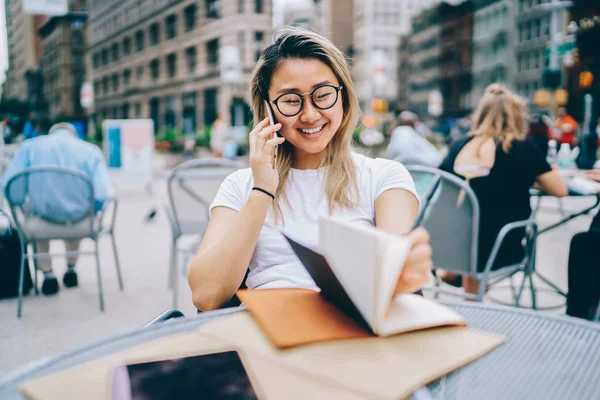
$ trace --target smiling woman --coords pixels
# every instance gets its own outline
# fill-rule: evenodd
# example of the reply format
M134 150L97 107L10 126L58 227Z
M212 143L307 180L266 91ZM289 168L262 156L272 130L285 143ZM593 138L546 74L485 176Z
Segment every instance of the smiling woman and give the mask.
M396 293L417 291L428 280L431 267L431 251L427 232L421 229L407 233L417 214L418 200L413 182L405 167L394 161L368 158L351 152L351 139L358 120L359 108L344 54L326 39L313 32L297 28L288 28L277 33L273 43L264 50L253 72L251 84L251 95L255 121L259 121L250 135L250 168L235 172L224 181L210 208L211 216L205 236L189 270L188 278L195 305L202 310L218 308L232 297L249 269L246 284L249 288L273 288L294 287L318 289L279 231L282 227L304 243L316 245L318 241L318 221L321 216L334 215L359 224L371 225L395 234L408 234L414 241L397 286ZM266 106L271 109L276 125L269 125ZM273 169L275 151L278 161Z

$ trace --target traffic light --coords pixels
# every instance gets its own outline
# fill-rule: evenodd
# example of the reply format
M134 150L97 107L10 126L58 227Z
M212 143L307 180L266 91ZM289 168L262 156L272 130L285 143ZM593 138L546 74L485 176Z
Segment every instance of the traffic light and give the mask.
M592 85L594 78L593 74L588 71L584 71L579 74L579 86L583 89L589 89Z
M553 90L560 88L562 79L561 72L560 70L554 70L546 69L543 73L542 79L544 87Z

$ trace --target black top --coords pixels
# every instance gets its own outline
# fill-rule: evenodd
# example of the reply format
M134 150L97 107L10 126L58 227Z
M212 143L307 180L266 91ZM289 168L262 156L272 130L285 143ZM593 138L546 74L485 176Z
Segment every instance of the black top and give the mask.
M500 143L497 144L495 162L488 176L470 179L470 185L478 199L480 207L480 224L478 264L479 271L483 270L497 236L501 228L508 223L528 219L531 214L530 197L529 191L539 175L551 171L551 167L546 161L544 156L535 145L527 141L513 140L511 149L508 153L504 152ZM493 269L520 261L523 256L523 249L521 243L524 234L524 230L516 230L507 236L503 244ZM470 136L458 140L450 144L448 154L439 168L462 178L454 170L454 164L457 156L461 149L474 137Z

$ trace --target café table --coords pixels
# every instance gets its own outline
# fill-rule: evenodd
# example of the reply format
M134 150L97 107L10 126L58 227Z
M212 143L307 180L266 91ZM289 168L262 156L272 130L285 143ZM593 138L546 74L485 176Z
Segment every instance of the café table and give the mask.
M589 214L600 205L600 193L592 194L582 193L569 189L568 197L577 198L594 198L594 203L585 207L582 209L564 216L558 221L547 226L541 227L537 233L537 237L555 229L580 216ZM537 189L531 189L530 193L534 201L532 215L533 218L535 218L540 209L542 198L547 197L551 197ZM533 274L547 284L552 290L554 292L566 298L567 294L553 282L535 269L535 259L533 262ZM564 304L564 303L557 306L547 307L545 309L561 308Z
M466 366L430 384L427 392L421 394L420 398L459 400L528 399L532 400L595 399L600 398L600 324L563 316L550 315L530 310L467 302L442 302L463 315L471 328L494 332L505 336L505 342L488 354ZM130 332L124 333L33 364L19 370L0 381L0 399L7 400L24 399L19 391L19 385L29 380L88 362L157 339L193 330L210 321L240 312L247 312L242 308L231 308L158 323Z

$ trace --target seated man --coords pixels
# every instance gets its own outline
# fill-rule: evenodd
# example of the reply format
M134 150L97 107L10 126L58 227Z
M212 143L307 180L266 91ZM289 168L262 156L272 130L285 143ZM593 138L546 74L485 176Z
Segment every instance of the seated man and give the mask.
M103 203L114 196L114 190L109 178L108 170L101 150L96 146L79 139L74 127L67 123L60 123L53 126L47 134L23 142L5 173L3 187L5 191L9 180L24 170L31 167L54 166L63 167L79 171L89 177L93 184L96 212L102 209ZM67 179L64 174L49 172L41 176L30 177L24 185L17 185L17 196L29 210L28 214L35 215L27 221L34 229L42 230L49 225L48 221L75 222L64 227L68 230L86 229L82 224L77 224L89 209L89 199L86 195L90 189L81 187L80 181ZM38 268L44 272L44 281L41 289L43 294L48 295L57 293L59 288L57 279L53 273L50 259L38 259ZM66 287L74 287L78 285L78 278L74 268L77 260L77 256L67 256L68 268L63 277L63 282ZM65 246L68 252L78 252L81 240L65 241ZM49 241L36 241L36 252L49 253ZM86 230L89 231L89 222Z
M597 247L600 242L600 213L598 213L593 220L589 230L586 232L577 233L571 240L568 264L568 278L567 315L587 319L591 319L594 317L598 303L600 299L600 252ZM600 182L600 170L592 170L587 173L587 178Z

